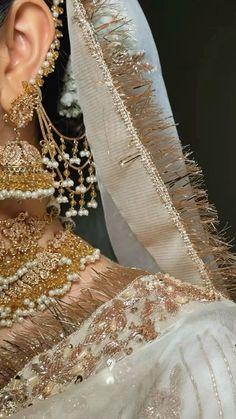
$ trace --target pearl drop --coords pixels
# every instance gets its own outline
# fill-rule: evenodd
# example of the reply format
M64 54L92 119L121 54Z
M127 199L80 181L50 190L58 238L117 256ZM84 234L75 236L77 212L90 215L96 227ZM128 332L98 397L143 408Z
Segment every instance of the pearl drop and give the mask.
M27 297L24 301L25 306L26 305L29 305L30 301Z

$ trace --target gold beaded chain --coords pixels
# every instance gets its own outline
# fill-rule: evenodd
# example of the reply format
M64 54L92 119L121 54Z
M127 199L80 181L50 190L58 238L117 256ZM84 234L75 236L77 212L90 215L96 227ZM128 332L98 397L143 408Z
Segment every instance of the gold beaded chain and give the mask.
M42 219L31 217L26 213L21 213L14 219L0 221L0 327L11 327L14 322L23 322L24 318L32 314L37 310L42 311L69 292L74 281L79 281L81 272L85 269L87 264L94 263L101 258L99 249L95 249L67 230L57 234L54 239L48 242L46 248L40 247L39 241L45 231L46 226L50 223L50 218L46 216Z

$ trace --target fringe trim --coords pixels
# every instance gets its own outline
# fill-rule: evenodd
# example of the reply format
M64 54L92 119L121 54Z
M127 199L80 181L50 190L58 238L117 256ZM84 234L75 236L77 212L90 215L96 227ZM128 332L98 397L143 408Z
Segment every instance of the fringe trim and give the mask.
M112 268L108 268L102 272L97 272L94 268L92 273L93 284L90 288L82 289L79 294L78 298L71 298L67 302L59 300L53 308L49 307L47 312L33 316L24 324L24 328L18 332L9 334L9 337L0 348L0 388L6 386L9 381L18 374L29 361L35 356L49 349L77 330L86 319L98 308L103 304L112 299L125 288L130 283L147 273L140 270L124 268L116 265Z
M75 20L83 27L83 17L87 22L87 27L83 29L86 36L96 45L98 55L102 51L102 58L112 79L113 87L123 104L126 117L130 119L134 133L138 134L138 140L135 144L140 152L143 163L155 170L154 176L152 171L153 184L162 181L164 192L156 186L158 193L162 193L163 201L166 206L188 249L188 253L197 265L204 283L209 288L213 285L218 288L228 292L231 298L236 299L236 255L230 252L231 244L227 242L225 231L217 232L218 218L215 208L209 204L207 192L203 189L204 185L202 171L192 158L188 150L180 157L178 139L170 137L168 130L173 124L167 119L163 117L162 110L158 108L154 100L152 82L147 77L147 72L151 70L151 66L145 62L145 53L130 53L130 45L132 41L132 25L120 12L120 5L106 0L75 0ZM103 17L103 23L98 23ZM88 41L88 46L92 45Z

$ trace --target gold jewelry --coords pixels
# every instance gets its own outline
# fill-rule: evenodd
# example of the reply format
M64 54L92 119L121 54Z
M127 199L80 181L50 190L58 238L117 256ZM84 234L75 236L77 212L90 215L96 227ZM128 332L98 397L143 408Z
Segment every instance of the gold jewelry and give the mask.
M4 115L4 121L13 124L16 135L16 139L19 143L21 133L20 130L28 125L32 120L36 109L43 140L39 143L42 147L42 163L46 166L54 180L52 187L56 189L56 201L60 204L70 202L70 207L66 214L67 217L72 217L78 215L88 215L89 211L85 207L86 203L85 198L85 193L90 192L90 199L87 204L87 208L95 208L97 207L95 182L96 184L95 167L88 144L86 137L72 138L62 135L51 122L42 104L42 97L40 88L44 83L44 77L55 70L55 62L59 55L60 42L59 38L63 35L59 29L62 25L62 21L58 17L63 13L63 9L59 5L64 1L58 0L53 0L53 5L51 9L55 25L55 38L50 48L46 59L37 73L35 77L28 82L23 82L23 91L21 95L13 101L11 108L8 114ZM79 151L78 142L83 142L84 149ZM75 182L72 178L76 172L78 184L76 187ZM87 170L87 175L84 175L84 170ZM74 209L79 204L79 210ZM25 183L18 181L19 184ZM55 136L59 142L57 143ZM25 193L25 189L21 192Z
M49 241L45 249L40 246L38 241L42 236L46 227L50 222L50 218L46 217L42 220L31 217L26 213L22 213L15 219L0 221L0 327L11 327L14 322L22 322L24 318L34 313L35 310L43 311L62 297L70 290L73 281L78 281L80 278L80 273L85 269L87 264L94 263L100 259L100 251L91 247L69 231L64 231L56 235L53 241ZM8 246L4 245L7 241Z
M3 146L0 146L0 201L8 198L23 199L35 199L47 197L53 195L55 191L53 186L54 180L52 174L43 169L40 152L35 147L24 141L16 140L18 141L12 141Z

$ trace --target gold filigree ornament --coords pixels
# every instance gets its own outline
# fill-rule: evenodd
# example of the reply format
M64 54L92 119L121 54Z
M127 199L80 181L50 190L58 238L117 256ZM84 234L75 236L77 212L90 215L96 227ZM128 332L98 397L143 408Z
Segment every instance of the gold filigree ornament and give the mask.
M62 33L59 28L63 25L59 17L63 13L63 9L60 5L64 0L54 0L51 10L55 25L55 38L51 45L46 58L35 77L27 82L23 82L23 91L19 97L14 100L8 113L4 115L4 121L13 125L16 136L16 140L7 144L6 149L1 149L4 154L8 148L13 156L21 152L22 171L18 163L15 168L13 161L8 161L7 164L1 166L3 182L0 186L0 199L5 199L9 197L22 199L31 198L38 198L55 194L56 205L69 202L70 206L66 213L66 217L89 215L89 208L97 208L95 167L86 136L71 138L61 134L51 122L42 104L41 88L44 83L44 78L55 70L55 62L59 56L60 40ZM36 155L37 151L33 152L33 146L26 148L26 142L21 141L21 129L26 127L33 119L35 110L37 115L42 136L40 143L42 150L41 167L39 163L38 155L34 162L33 170L29 172L28 156ZM90 198L86 205L85 195L89 191ZM83 144L83 149L79 148L79 143Z
M21 213L14 219L0 220L0 327L11 327L14 322L22 322L24 318L31 315L37 310L43 311L63 297L69 292L74 281L79 281L81 272L85 269L87 264L94 263L101 258L99 249L95 249L67 230L59 233L44 248L39 245L39 241L51 219L47 216L43 219L31 217L26 213Z
M54 194L55 188L53 187L54 181L53 175L43 168L40 152L26 141L17 140L9 142L5 145L0 147L0 201L8 198L23 199L35 199L48 197Z

